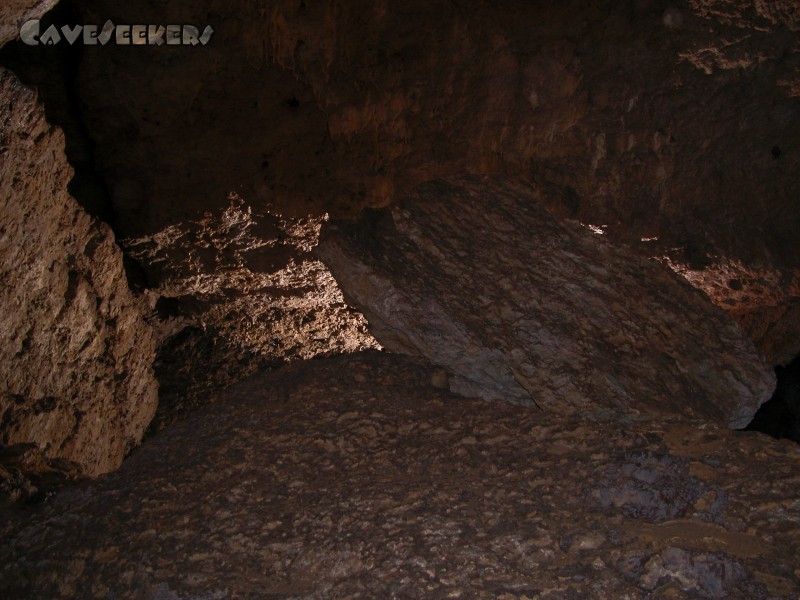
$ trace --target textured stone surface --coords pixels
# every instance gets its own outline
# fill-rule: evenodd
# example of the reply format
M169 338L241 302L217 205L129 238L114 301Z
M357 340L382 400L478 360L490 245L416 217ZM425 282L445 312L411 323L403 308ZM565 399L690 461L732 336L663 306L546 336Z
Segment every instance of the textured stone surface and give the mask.
M0 70L0 276L0 444L36 443L46 456L74 460L87 475L102 473L117 468L128 451L139 442L157 407L157 388L152 369L156 341L143 318L146 307L130 293L122 266L122 255L108 226L92 220L66 191L73 172L65 160L63 133L48 124L34 92L22 86L9 71Z
M10 40L14 39L18 36L21 25L30 19L39 18L47 11L57 4L57 0L4 0L0 5L0 47Z
M549 209L601 227L614 239L653 256L684 256L683 268L719 256L721 266L741 262L746 273L776 272L780 281L800 266L798 182L800 167L800 40L795 2L660 1L656 0L542 3L517 0L478 3L470 8L413 0L404 3L320 0L314 4L275 0L266 5L245 1L76 0L73 4L82 22L208 22L217 32L208 47L188 49L108 48L83 53L72 84L86 129L97 146L97 169L109 189L118 233L138 237L200 220L204 211L224 211L230 190L238 191L259 215L271 204L274 214L299 217L354 213L366 206L383 206L424 180L465 172L520 177L546 190ZM777 297L742 303L734 292L719 298L769 358L783 363L796 352L800 320L797 301L771 286ZM160 266L141 261L156 288ZM196 335L198 347L207 347L211 339Z
M35 443L22 443L9 446L0 446L0 505L11 504L33 504L44 501L53 496L61 486L82 476L80 466L71 461L57 458L48 458Z
M365 318L346 304L333 278L321 262L311 256L310 249L317 244L322 218L288 219L266 212L255 216L242 198L232 193L229 206L217 214L208 213L201 219L170 227L154 235L121 241L124 249L139 262L146 264L160 284L146 292L158 318L153 320L161 344L155 367L160 386L159 408L155 425L159 427L186 413L191 408L208 401L209 390L221 389L260 369L271 368L284 362L379 347L367 330Z
M470 178L429 183L387 210L369 212L356 223L332 225L316 251L341 285L347 299L363 311L377 340L390 350L423 355L450 371L450 389L464 394L534 403L547 411L590 411L605 408L622 414L667 413L707 417L734 427L744 427L774 389L774 375L736 325L702 294L657 262L628 255L574 222L562 222L549 215L537 201L533 190L488 180Z
M762 265L749 267L738 261L716 256L708 258L708 264L694 266L683 257L665 257L664 261L675 271L696 287L704 291L714 303L728 312L739 324L745 334L754 341L758 349L771 365L786 365L800 354L800 269L779 270Z
M800 229L799 188L800 148L800 39L795 1L745 2L636 0L628 3L572 0L556 4L515 0L476 3L472 8L415 0L402 3L322 0L312 6L291 0L275 0L267 6L252 2L161 0L81 0L74 3L85 21L151 22L174 19L213 25L218 32L209 47L167 53L155 48L132 52L114 48L84 54L79 81L86 122L101 150L99 166L110 185L121 231L147 234L196 216L196 211L223 208L228 189L237 189L261 212L259 201L273 202L281 214L332 213L383 205L425 180L460 173L509 174L551 187L550 207L589 223L608 224L609 234L639 246L641 237L658 238L658 252L675 246L713 249L746 260L760 259L796 267L800 264L795 232Z
M669 420L632 423L543 414L534 408L462 399L430 385L435 369L415 359L374 352L298 364L230 387L223 399L150 439L114 475L64 492L26 516L4 513L0 523L0 594L10 598L484 598L488 599L641 598L721 598L759 600L796 597L800 591L800 502L797 497L800 448L756 434Z
M63 93L59 101L48 98L48 116L69 114L71 161L98 176L82 204L110 221L119 233L146 241L131 245L145 271L162 344L158 366L173 406L191 406L217 386L289 357L307 357L356 347L367 338L320 264L309 259L303 244L284 243L285 223L316 225L327 212L342 214L388 203L421 181L457 172L512 175L536 184L550 210L591 223L643 254L684 256L677 269L700 267L688 278L734 315L771 361L785 362L796 352L800 320L796 272L800 259L798 206L800 59L796 4L790 0L744 2L636 0L632 3L567 1L557 5L519 0L477 3L470 8L412 0L404 3L274 0L267 4L247 1L73 0L58 17L81 23L210 23L217 31L211 45L200 48L90 48L65 55L45 69L42 49L25 48L17 63ZM270 225L243 242L239 229L214 220L225 213L233 189ZM53 3L13 0L0 6L2 39L15 35L20 21ZM721 272L741 263L743 290L725 289L703 265L718 255ZM273 260L288 267L269 274Z

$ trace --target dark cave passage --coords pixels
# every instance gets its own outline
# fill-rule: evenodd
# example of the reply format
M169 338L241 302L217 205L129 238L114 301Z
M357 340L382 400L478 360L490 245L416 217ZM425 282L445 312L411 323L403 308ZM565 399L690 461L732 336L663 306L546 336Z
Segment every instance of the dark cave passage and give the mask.
M776 390L770 400L763 404L757 412L746 430L762 432L779 439L784 438L800 443L800 355L786 366L779 366L775 369L777 380Z

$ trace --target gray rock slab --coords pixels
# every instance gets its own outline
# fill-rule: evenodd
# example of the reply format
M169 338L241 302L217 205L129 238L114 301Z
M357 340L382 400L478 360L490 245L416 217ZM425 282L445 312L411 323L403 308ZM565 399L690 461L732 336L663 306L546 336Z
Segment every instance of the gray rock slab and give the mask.
M356 222L330 222L316 251L340 284L347 300L363 311L376 338L387 350L425 356L448 371L450 389L464 395L536 405L547 411L608 411L634 418L657 414L675 414L712 419L736 428L745 426L774 389L774 375L733 321L702 294L657 261L630 255L578 223L556 219L542 208L528 187L473 177L427 183L389 209L369 210Z

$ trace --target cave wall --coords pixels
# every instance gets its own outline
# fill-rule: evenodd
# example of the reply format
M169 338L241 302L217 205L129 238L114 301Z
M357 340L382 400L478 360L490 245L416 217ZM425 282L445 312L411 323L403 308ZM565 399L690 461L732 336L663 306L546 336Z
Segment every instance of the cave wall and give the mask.
M187 372L174 382L176 394L199 381L198 393L284 359L375 346L359 316L346 306L326 270L308 256L314 234L295 244L291 231L322 223L328 214L348 218L364 208L389 205L422 182L455 174L491 175L524 181L551 212L592 225L633 253L660 257L734 316L772 363L786 362L800 350L798 207L800 152L800 24L794 3L633 0L621 3L478 2L468 7L420 2L358 1L191 2L72 0L63 4L72 23L191 23L216 29L210 44L196 47L83 47L68 79L80 122L93 149L79 160L91 162L110 197L93 201L93 214L105 214L125 252L141 268L137 279L160 318L156 331L164 374ZM224 222L232 196L252 217L253 239L242 245L238 229ZM54 4L26 2L42 9Z
M608 224L610 234L638 242L642 236L659 237L660 247L689 246L701 253L715 247L751 260L757 258L796 265L800 256L793 241L797 227L798 157L798 20L792 2L730 5L727 17L712 3L669 3L653 0L619 3L477 3L470 9L416 2L338 2L201 3L139 2L122 6L107 0L81 0L75 4L84 21L210 23L217 30L210 45L192 49L106 48L85 53L79 84L89 125L102 149L101 168L117 186L113 198L125 233L156 229L225 202L219 187L235 185L247 200L271 201L287 213L328 212L383 204L420 182L456 172L514 173L549 190L553 206L587 222Z
M155 337L145 320L146 306L130 293L122 265L122 255L108 226L91 218L66 191L73 172L65 157L63 132L47 122L36 92L22 85L10 70L0 69L0 308L0 445L35 444L47 456L75 462L80 473L95 475L116 469L130 449L139 442L157 407L157 385L151 368L155 353Z
M800 352L798 306L800 208L797 204L800 162L800 23L794 1L728 3L693 1L632 0L627 2L478 2L465 7L417 2L361 1L348 3L277 0L268 3L207 1L202 3L144 1L122 5L108 0L75 0L74 7L83 22L179 22L214 26L215 36L207 46L192 48L92 48L83 53L77 84L87 126L98 146L98 170L110 186L116 230L123 238L148 235L224 208L232 190L258 213L268 209L285 216L353 215L365 206L382 207L428 179L464 173L515 177L538 187L551 212L601 226L608 237L643 255L668 257L681 273L734 315L773 363L784 363ZM731 264L739 265L741 289L714 289ZM154 288L160 284L158 269L144 263ZM713 278L702 273L716 267Z

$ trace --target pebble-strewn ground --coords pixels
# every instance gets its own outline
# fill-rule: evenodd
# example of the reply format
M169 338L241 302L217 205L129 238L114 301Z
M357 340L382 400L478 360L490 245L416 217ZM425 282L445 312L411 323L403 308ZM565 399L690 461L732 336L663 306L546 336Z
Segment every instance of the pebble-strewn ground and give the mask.
M442 389L444 373L418 361L376 351L307 362L245 380L227 390L221 400L151 438L112 476L66 490L31 512L8 514L0 532L0 596L8 598L610 598L797 598L800 587L800 446L755 434L675 423L606 421L559 417L533 408L459 398Z

